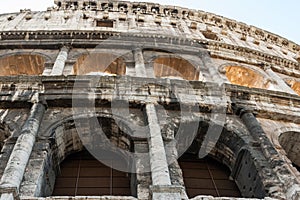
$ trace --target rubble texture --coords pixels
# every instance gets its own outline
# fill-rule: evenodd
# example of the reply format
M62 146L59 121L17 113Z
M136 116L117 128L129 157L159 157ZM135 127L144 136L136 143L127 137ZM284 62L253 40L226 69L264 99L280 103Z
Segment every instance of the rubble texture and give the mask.
M18 13L0 14L0 179L0 200L7 200L68 200L112 200L157 199L230 200L254 199L276 200L283 199L300 200L300 91L300 46L273 33L207 12L173 6L167 6L151 3L125 2L121 1L55 0L56 6L37 13L27 9ZM122 156L127 159L134 154L140 154L135 159L128 161L132 196L51 196L61 164L67 156L85 149L91 144L98 149L110 144L120 150ZM183 153L208 156L225 165L230 171L229 179L235 183L242 197L214 197L201 194L195 197L189 197L182 168L178 159ZM102 126L101 131L93 126L94 120Z

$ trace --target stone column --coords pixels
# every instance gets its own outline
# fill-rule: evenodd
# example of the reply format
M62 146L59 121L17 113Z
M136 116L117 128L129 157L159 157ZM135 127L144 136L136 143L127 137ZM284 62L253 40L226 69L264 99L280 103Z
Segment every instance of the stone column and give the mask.
M135 63L136 76L139 77L147 77L146 69L145 67L143 53L141 49L140 48L136 48L138 49L133 50L134 59Z
M279 87L283 92L288 92L293 94L297 94L294 90L289 87L272 69L271 70L271 66L265 66L264 69L267 74L275 80Z
M59 53L53 66L52 71L50 75L62 75L64 70L66 60L67 60L69 49L70 48L65 46L63 47L62 47Z
M271 197L295 200L299 198L296 197L300 194L300 186L295 178L289 170L285 162L281 157L275 148L272 143L266 135L263 129L253 113L241 107L234 105L233 109L235 112L241 119L249 131L251 135L258 144L260 149L264 156L269 162L271 168L276 175L277 180L275 179L272 181L274 182L278 180L281 183L276 186L282 188L285 194L285 198L281 195L282 191L273 192ZM294 190L290 190L293 186Z
M14 199L14 197L18 196L19 189L25 170L27 164L35 142L38 132L45 110L45 105L41 103L34 103L31 109L30 114L28 118L22 127L20 135L17 140L9 159L0 182L0 192L1 196L0 200L7 200Z
M156 109L154 104L148 103L150 104L146 104L146 110L147 118L149 129L150 134L148 144L149 142L150 165L152 182L151 190L152 194L152 199L159 200L180 200L181 198L180 192L182 188L177 186L172 186L169 171L166 153L162 136L160 128L158 121Z

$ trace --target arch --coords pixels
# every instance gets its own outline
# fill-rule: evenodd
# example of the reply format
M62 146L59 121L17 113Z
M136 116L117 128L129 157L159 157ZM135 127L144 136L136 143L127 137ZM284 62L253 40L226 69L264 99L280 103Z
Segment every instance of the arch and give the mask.
M103 164L102 166L109 166L113 169L119 170L130 171L129 169L135 169L135 163L130 162L130 152L134 151L133 146L132 138L126 134L130 129L126 124L122 124L122 120L118 121L118 123L114 120L116 116L112 117L112 114L106 113L97 113L97 115L76 115L67 117L56 122L47 129L50 131L41 137L49 137L53 143L54 147L51 154L53 162L50 167L56 174L60 174L60 165L72 154L87 150L89 151L91 155L98 159L100 159ZM133 187L135 184L135 176L130 174L128 176L132 177L131 182L132 186L131 191L134 196L137 192ZM93 123L99 123L104 134L104 136L98 133L99 129L93 129L94 125ZM52 191L54 186L48 183L47 187L52 187L45 192L45 196L51 195L48 191ZM123 160L121 165L117 162L110 162L112 157L119 161ZM107 144L116 147L114 148L110 149L104 148ZM110 195L110 193L105 192L97 194L98 195ZM59 190L56 195L62 194L60 188ZM90 195L97 195L91 191ZM101 154L100 158L97 153ZM51 180L55 180L54 176ZM70 194L69 192L64 195ZM95 147L96 149L90 148ZM125 151L118 150L120 149Z
M299 95L300 95L300 82L295 80L288 80L286 81L289 86Z
M57 156L59 163L63 160L70 154L80 151L84 148L84 145L88 145L89 141L93 145L95 141L103 141L104 139L109 140L111 144L126 151L131 152L133 151L133 139L126 133L132 133L131 129L126 123L125 125L126 120L119 116L114 115L107 113L98 113L95 115L75 115L69 116L54 123L48 127L49 132L45 134L46 136L54 139L56 143L57 149ZM94 123L99 123L101 129L104 133L107 138L103 138L102 134L97 134L97 130L93 130L92 127L96 127L99 125ZM78 133L78 132L80 132L80 137ZM95 145L101 145L99 143ZM123 155L125 157L129 155ZM93 120L96 118L98 120ZM114 120L117 119L117 122ZM100 148L100 146L96 146Z
M60 172L57 177L55 183L54 189L52 195L55 196L97 196L108 195L127 196L131 196L130 177L127 173L115 170L103 164L96 159L87 151L83 149L83 151L69 155L60 165ZM122 164L126 164L122 158L117 158L117 160L115 156L108 156L107 159L115 163Z
M207 144L203 144L206 137L211 137L212 141L215 136L209 135L208 131L210 126L222 126L205 119L205 118L200 121L196 136L189 148L185 153L192 154L194 157L194 161L197 162L197 157L202 146L208 148L208 150L212 147L204 159L212 158L215 162L219 162L224 170L228 180L233 180L240 192L240 194L234 193L243 197L257 197L262 198L268 195L264 187L265 182L268 182L265 177L258 173L261 166L255 161L255 156L253 156L249 150L249 155L241 153L243 149L251 149L248 145L251 139L250 135L246 130L246 128L241 128L239 123L233 122L234 118L230 119L234 124L228 123L224 124L222 131L216 143L212 142L207 142ZM247 157L250 167L243 167L242 160ZM192 133L185 133L183 137L187 138L190 140L189 136ZM218 196L215 189L209 194ZM244 188L246 179L247 186L251 185L248 190ZM248 170L251 170L250 179L248 173L244 173ZM200 192L197 194L195 191L192 195L202 195ZM229 184L233 184L233 182L226 182ZM188 142L183 139L183 143ZM183 169L183 179L185 175ZM229 193L228 198L232 195ZM189 187L189 182L186 186ZM185 122L187 123L193 123L192 122ZM231 188L225 186L229 189ZM180 146L179 142L178 146Z
M85 54L80 56L75 64L73 68L73 74L76 75L125 75L126 71L126 65L123 58L117 56L110 53L91 53L89 54Z
M267 78L267 75L255 69L253 69L249 67L242 66L238 64L233 63L231 64L222 65L220 70L224 73L229 81L233 84L234 84L247 87L254 88L269 89L273 87L272 83L271 83L270 79Z
M281 134L280 134L278 139L279 143L285 151L287 155L287 156L295 166L299 168L296 169L299 169L300 165L300 132L292 131L288 131L290 132L285 132Z
M45 65L45 61L46 61L45 57L37 54L29 54L23 53L25 54L16 54L5 56L0 58L0 68L1 66L0 74L1 76L22 75L40 75L43 73Z
M153 62L154 73L155 77L162 78L173 78L189 80L199 80L199 76L200 74L196 67L188 61L182 58L177 57L172 55L168 56L160 56L154 59Z
M195 154L184 154L179 160L179 164L182 170L187 194L190 198L194 197L200 194L203 195L211 195L217 197L241 197L241 194L234 181L230 179L230 170L224 165L208 156L199 160Z

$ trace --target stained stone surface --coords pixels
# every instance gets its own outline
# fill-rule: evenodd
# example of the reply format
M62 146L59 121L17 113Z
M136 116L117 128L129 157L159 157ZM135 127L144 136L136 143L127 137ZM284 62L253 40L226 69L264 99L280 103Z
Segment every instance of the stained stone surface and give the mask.
M234 181L243 197L215 197L200 194L190 199L197 200L287 199L300 200L300 150L299 146L300 140L300 45L265 30L214 14L187 8L150 3L117 1L55 0L56 6L38 12L25 9L19 12L0 15L0 159L0 199L46 200L67 199L82 200L189 199L184 180L184 175L177 160L183 153L197 155L207 151L207 155L226 166L230 171L229 179ZM108 144L122 151L126 156L140 154L130 162L133 171L129 172L132 196L65 196L61 197L51 196L59 170L59 165L68 155L85 149L87 144L103 147ZM37 104L43 108L36 109Z

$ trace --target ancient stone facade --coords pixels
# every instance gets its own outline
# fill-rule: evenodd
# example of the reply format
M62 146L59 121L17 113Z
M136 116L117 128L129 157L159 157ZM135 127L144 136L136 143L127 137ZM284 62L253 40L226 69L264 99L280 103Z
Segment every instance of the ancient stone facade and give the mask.
M0 188L1 200L21 199L26 200L85 199L92 200L175 199L214 200L237 199L300 199L300 63L300 46L282 37L255 27L210 13L185 8L148 3L135 3L119 1L55 0L56 6L41 12L26 10L14 13L0 15L0 148ZM93 157L105 163L100 165Z

